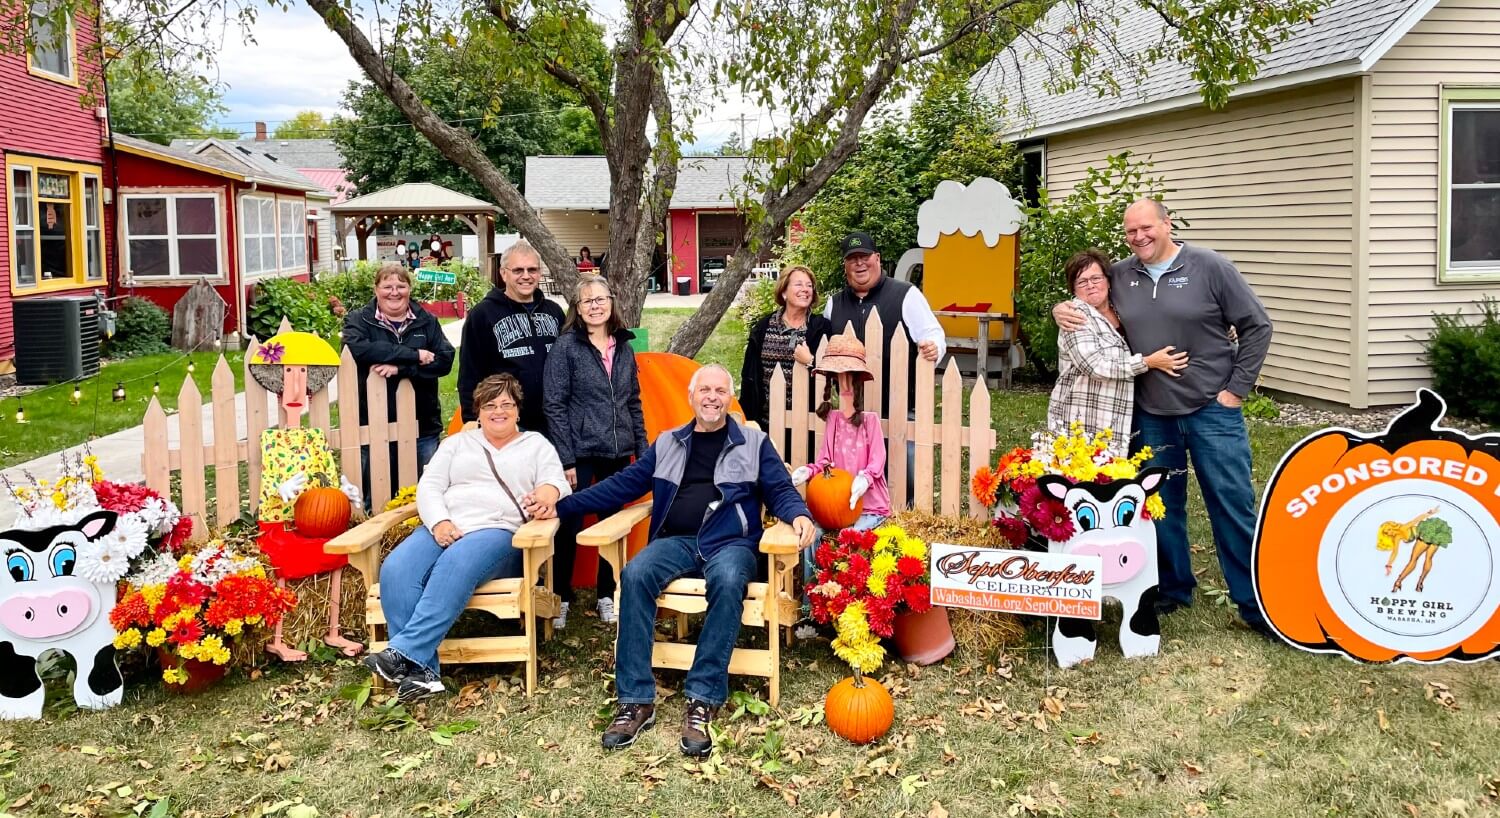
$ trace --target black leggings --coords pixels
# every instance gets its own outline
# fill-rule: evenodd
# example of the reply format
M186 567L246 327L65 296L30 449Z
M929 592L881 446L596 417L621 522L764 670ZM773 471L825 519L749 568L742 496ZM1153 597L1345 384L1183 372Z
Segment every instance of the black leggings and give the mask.
M555 589L563 601L571 602L575 598L572 586L577 547L576 538L583 527L583 515L569 515L561 517L556 542L555 560L556 576L554 582ZM621 471L632 462L631 458L580 457L575 464L576 480L576 491L580 491ZM599 598L613 595L616 588L612 568L600 558L596 578L596 587ZM598 513L598 518L603 519L614 513L617 509Z

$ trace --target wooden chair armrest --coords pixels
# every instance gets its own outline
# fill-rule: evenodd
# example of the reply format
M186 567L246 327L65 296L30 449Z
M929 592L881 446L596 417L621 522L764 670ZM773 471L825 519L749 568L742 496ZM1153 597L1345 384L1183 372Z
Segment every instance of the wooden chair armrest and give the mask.
M387 531L417 515L416 505L412 503L379 514L369 518L355 527L327 541L324 546L325 553L351 555L358 554L379 544Z
M797 554L802 549L799 538L791 526L785 523L778 523L764 531L759 546L760 552L768 554L786 555Z
M598 547L607 545L618 540L623 540L638 523L650 515L652 507L647 502L636 505L629 506L579 533L576 538L577 544Z
M557 518L543 520L532 520L525 523L513 536L512 544L515 548L524 550L552 545L556 533L561 523Z

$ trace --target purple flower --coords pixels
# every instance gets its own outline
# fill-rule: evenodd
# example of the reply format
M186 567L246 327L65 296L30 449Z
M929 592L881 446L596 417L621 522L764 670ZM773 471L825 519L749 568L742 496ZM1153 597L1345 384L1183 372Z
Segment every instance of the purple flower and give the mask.
M278 342L272 342L260 348L260 356L263 362L269 364L276 364L280 362L285 352L285 346Z

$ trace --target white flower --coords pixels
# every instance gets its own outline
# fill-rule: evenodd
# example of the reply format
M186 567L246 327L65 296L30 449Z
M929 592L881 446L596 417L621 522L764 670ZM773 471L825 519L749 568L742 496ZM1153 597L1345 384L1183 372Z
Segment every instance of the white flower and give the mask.
M149 526L135 513L128 513L118 516L112 530L101 538L110 541L129 559L133 559L143 551L148 544Z
M165 554L159 554L152 559L147 561L136 570L130 580L132 585L137 588L152 585L165 583L180 570L176 560Z
M195 581L212 586L231 575L249 570L257 565L254 559L245 557L230 549L224 547L220 544L210 544L197 552L191 560L190 569Z
M161 533L161 525L165 510L161 500L156 498L151 498L146 500L136 512L147 525L148 529L154 533Z
M116 582L126 575L130 567L130 561L120 546L108 537L86 542L77 549L74 574L94 583Z
M89 513L88 509L71 508L66 510L58 509L49 501L45 503L31 508L23 508L15 523L16 527L26 530L40 530L56 526L74 525Z

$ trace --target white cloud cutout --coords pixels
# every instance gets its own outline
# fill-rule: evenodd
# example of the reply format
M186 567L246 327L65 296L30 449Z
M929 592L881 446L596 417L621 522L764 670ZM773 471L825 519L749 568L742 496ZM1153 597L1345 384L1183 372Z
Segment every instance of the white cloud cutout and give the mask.
M931 199L920 205L918 213L918 243L923 247L935 247L941 235L960 233L969 238L981 232L987 246L994 247L1003 235L1014 235L1025 222L1025 216L1005 185L991 178L979 176L968 187L951 179L939 183Z

